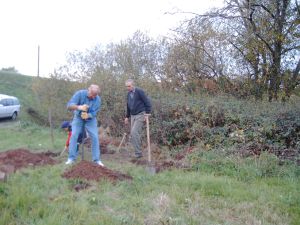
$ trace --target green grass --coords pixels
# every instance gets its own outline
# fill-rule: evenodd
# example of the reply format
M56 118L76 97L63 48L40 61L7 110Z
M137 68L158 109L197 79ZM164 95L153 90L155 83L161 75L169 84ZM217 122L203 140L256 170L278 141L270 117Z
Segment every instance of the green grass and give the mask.
M14 122L7 121L5 127L0 129L0 138L1 136L0 144L0 151L3 151L11 149L21 148L25 148L40 151L50 150L53 151L61 151L64 146L66 138L66 133L61 130L54 130L54 141L52 144L50 129L38 126L31 123L25 123L19 120ZM5 126L2 123L1 126Z
M93 187L76 193L72 187L80 180L67 180L61 177L62 173L68 168L62 163L50 166L23 169L10 176L7 181L0 183L0 225L13 224L140 224L261 224L297 224L300 219L300 194L299 189L300 183L297 176L254 176L250 179L241 179L241 175L248 176L246 172L239 175L239 170L232 171L233 166L224 159L223 164L215 163L219 168L208 170L208 164L204 160L204 168L189 172L177 170L167 171L157 174L151 175L143 168L130 163L122 164L112 161L104 162L108 168L124 172L134 177L132 182L120 182L115 185L104 181L91 183ZM18 147L23 141L27 147L38 151L43 149L37 145L42 142L45 149L52 149L48 130L37 126L15 126L1 130L0 137L5 136L0 145L1 151ZM249 172L259 166L245 161L238 161L240 167ZM55 135L56 144L63 146L66 134L56 130ZM202 159L221 160L211 154L209 157L202 154ZM21 138L20 142L16 141L16 137ZM228 172L221 173L222 169ZM8 134L14 133L15 137Z
M94 183L92 188L77 193L72 190L73 181L65 180L60 176L66 168L61 164L55 166L23 170L11 176L8 182L0 184L1 196L0 206L3 210L1 212L2 224L297 224L300 198L297 188L300 183L291 180L265 179L256 181L252 183L245 183L229 177L219 177L207 174L202 174L198 172L190 172L174 171L161 173L154 176L148 174L140 168L136 168L131 165L124 166L123 171L130 174L135 178L131 183L121 182L115 185L105 182ZM109 168L115 168L111 163Z
M0 89L1 94L13 95L14 96L18 97L20 100L22 105L26 105L33 102L34 97L33 92L31 88L34 77L8 72L6 72L0 71Z
M35 78L31 76L22 75L17 73L8 72L0 71L0 94L5 94L15 96L20 100L21 107L21 111L20 116L22 118L28 119L30 117L29 116L26 111L29 107L34 107L36 104L36 98L33 92L32 87L32 83Z
M279 177L285 177L293 179L299 179L300 173L300 169L298 165L294 162L289 161L285 161L281 162L282 166L279 166L280 162L278 158L273 154L263 152L260 156L244 158L237 155L228 155L228 151L223 151L217 150L206 151L200 148L199 148L194 151L196 152L189 156L189 160L193 166L193 169L202 172L215 174L217 176L227 176L234 177L239 180L250 182L258 178Z
M134 178L132 182L121 182L114 185L108 182L94 182L90 188L76 193L72 187L81 180L66 180L60 176L68 168L63 164L64 158L59 158L61 163L51 166L23 169L9 176L7 182L0 183L0 225L5 224L19 225L24 224L154 224L244 224L299 224L300 216L299 167L291 163L279 166L277 158L264 152L259 158L241 158L232 153L236 150L232 140L226 135L223 128L206 130L208 137L196 147L196 151L188 158L193 165L193 171L186 172L180 170L166 171L153 176L146 172L144 168L129 164L122 164L112 161L104 161L105 165L113 169L129 174ZM0 72L0 92L20 97L23 108L20 119L13 123L0 121L0 152L18 148L25 148L36 152L49 150L60 153L65 143L66 133L60 130L55 130L53 144L50 137L50 130L27 121L26 108L33 107L36 103L31 87L33 78L12 73ZM292 111L296 116L299 111L299 98L293 99L287 104L234 100L225 96L202 98L185 99L180 95L171 101L166 96L165 100L176 107L183 105L187 102L202 112L206 112L207 105L212 104L223 107L226 111L226 123L238 124L238 129L244 129L246 137L254 135L253 139L263 138L263 131L257 132L261 127L267 131L273 129L273 124L278 114ZM214 148L213 143L218 143L221 148ZM199 128L204 129L200 123Z

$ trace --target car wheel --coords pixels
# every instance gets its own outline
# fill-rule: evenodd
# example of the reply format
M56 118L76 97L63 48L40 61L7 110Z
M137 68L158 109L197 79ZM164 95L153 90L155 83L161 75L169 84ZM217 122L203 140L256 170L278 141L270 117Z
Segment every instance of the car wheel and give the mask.
M17 113L15 111L11 117L12 120L16 120L17 116Z

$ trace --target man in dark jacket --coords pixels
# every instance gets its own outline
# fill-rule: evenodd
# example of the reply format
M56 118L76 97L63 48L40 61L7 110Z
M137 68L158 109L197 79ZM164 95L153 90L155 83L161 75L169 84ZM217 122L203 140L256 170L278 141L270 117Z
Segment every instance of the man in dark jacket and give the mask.
M136 158L138 158L142 157L141 140L141 135L144 122L149 115L151 111L151 103L149 99L146 95L144 91L140 88L134 86L134 82L132 79L128 79L125 83L126 87L128 91L127 98L127 111L125 120L125 124L128 124L130 117L131 123L131 132L130 130L131 138L131 142L135 150L135 154Z

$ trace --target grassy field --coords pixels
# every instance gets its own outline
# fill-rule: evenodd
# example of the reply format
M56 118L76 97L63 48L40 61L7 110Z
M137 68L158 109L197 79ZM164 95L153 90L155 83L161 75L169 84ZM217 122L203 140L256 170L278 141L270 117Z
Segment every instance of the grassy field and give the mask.
M39 126L29 122L25 122L21 120L18 120L13 122L9 120L0 120L0 152L11 149L22 148L26 148L34 150L38 150L42 151L49 150L55 151L63 148L65 141L65 133L61 130L55 130L54 135L54 141L52 144L50 129Z
M10 72L6 72L0 71L0 93L3 94L12 95L18 97L20 100L22 105L26 105L31 104L34 99L33 94L31 87L34 77L22 75Z
M167 95L162 108L169 117L162 121L153 116L151 131L170 131L178 127L190 127L199 142L194 145L194 152L186 158L192 166L190 171L176 169L151 175L143 167L127 162L103 157L103 162L108 168L128 174L134 178L131 182L120 182L114 185L107 181L93 182L90 188L77 192L72 187L85 181L64 179L61 175L68 167L63 165L67 155L55 158L61 163L49 166L22 169L9 176L6 182L0 182L0 225L57 224L194 224L262 225L285 224L295 225L300 224L300 179L300 167L291 161L283 162L278 157L265 151L255 157L238 157L237 147L246 147L284 149L287 142L296 149L299 144L299 98L291 98L289 103L283 104L279 102L255 102L224 97L203 98L193 97L190 102L191 110L185 112L179 107L190 101L179 96L170 101ZM40 152L44 151L61 152L66 141L66 133L58 129L54 130L54 141L51 140L49 128L39 126L34 124L25 110L30 107L35 108L35 96L31 88L33 77L0 71L0 93L18 96L22 105L22 112L18 121L0 120L0 152L20 148L28 149L33 152ZM219 118L211 117L206 112L210 105L217 107L222 106L225 110L225 126L211 127L202 122L207 119L213 122ZM187 133L185 129L175 129L174 133L169 133L174 140L183 139ZM185 146L179 145L170 151L170 155L183 151ZM174 109L181 117L171 118ZM197 123L197 112L202 112Z
M290 176L256 177L252 179L239 179L244 174L230 173L226 175L217 175L216 171L202 170L187 171L177 170L167 171L153 175L149 174L144 168L130 163L122 163L112 160L104 162L107 167L133 176L133 182L120 182L114 185L105 181L92 183L92 187L76 193L72 187L81 180L66 180L60 176L68 168L62 163L65 159L61 157L61 163L51 166L23 169L10 176L7 181L0 183L0 224L73 224L177 224L273 224L299 224L300 218L300 194L299 189L300 183L297 176ZM37 151L50 150L56 152L60 151L65 142L65 134L58 130L55 133L55 145L51 143L49 129L31 125L24 126L19 122L0 130L1 141L0 146L1 151L22 147ZM223 169L229 170L230 168L224 159ZM249 173L256 169L253 165L248 167ZM216 161L216 166L220 163Z

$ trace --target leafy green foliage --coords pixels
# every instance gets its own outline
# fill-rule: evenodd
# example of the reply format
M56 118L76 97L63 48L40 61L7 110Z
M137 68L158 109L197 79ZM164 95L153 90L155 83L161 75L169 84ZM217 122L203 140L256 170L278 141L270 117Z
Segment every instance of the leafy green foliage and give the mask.
M288 148L292 147L295 148L300 149L300 122L299 111L295 110L292 111L280 114L277 117L272 130L271 128L271 134L268 135L269 140L271 140L287 147Z

